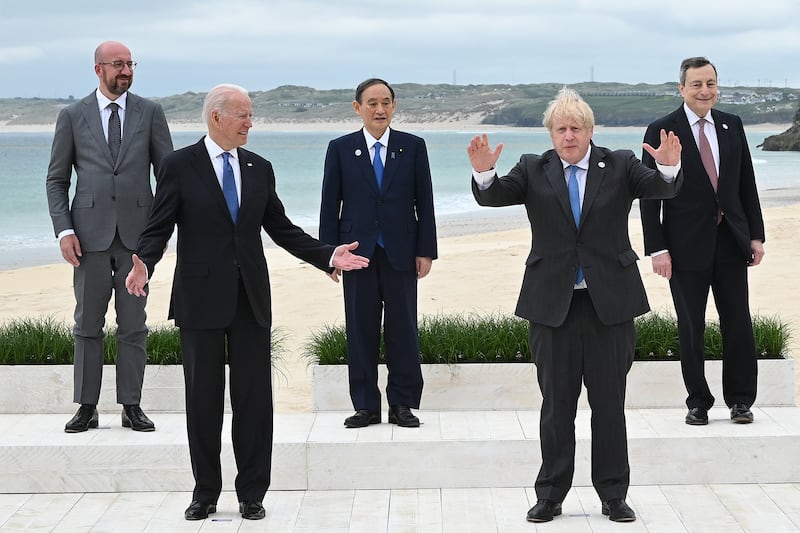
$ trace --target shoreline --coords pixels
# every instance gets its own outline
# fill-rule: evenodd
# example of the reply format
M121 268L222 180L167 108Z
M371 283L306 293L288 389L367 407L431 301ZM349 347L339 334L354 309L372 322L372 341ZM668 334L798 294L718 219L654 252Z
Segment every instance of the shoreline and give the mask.
M399 112L393 122L396 129L408 131L447 131L468 132L515 131L546 132L545 127L520 127L504 125L489 125L480 123L479 119L467 119L448 122L405 122ZM315 132L338 131L355 131L362 126L361 120L351 121L319 122L255 122L251 131L284 132ZM51 124L10 125L0 121L0 133L54 133L55 123ZM206 130L206 126L201 122L178 122L168 124L171 132L198 132L203 134ZM783 132L790 128L792 124L763 123L759 124L746 125L744 130L754 132ZM646 126L611 126L595 125L595 132L609 130L611 131L643 130Z
M461 212L436 215L438 239L444 239L467 236L481 236L498 232L526 229L530 227L524 206L511 206L500 208L481 207L476 204L474 209ZM16 254L10 254L0 260L0 274L34 268L58 265L63 262L56 242L53 238L52 245L18 250ZM762 209L767 209L797 206L797 211L800 215L800 186L794 187L763 190L759 192ZM629 217L632 221L639 221L638 202L634 202ZM264 240L264 248L268 250L279 248L265 235ZM304 230L316 237L316 228L303 226ZM169 247L174 248L174 235ZM634 241L634 249L639 244Z

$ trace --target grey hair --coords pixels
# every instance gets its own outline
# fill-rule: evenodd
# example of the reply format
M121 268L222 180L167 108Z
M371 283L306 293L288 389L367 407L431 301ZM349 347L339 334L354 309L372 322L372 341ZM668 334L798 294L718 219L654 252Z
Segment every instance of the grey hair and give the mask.
M688 69L701 68L707 65L711 65L714 70L716 77L717 75L717 70L715 66L711 61L704 57L692 57L685 59L681 62L679 75L680 85L685 85L686 78Z
M202 112L202 119L208 125L212 111L222 111L226 106L231 96L235 94L241 94L249 97L248 91L240 86L232 84L219 84L210 90L207 94L204 100Z

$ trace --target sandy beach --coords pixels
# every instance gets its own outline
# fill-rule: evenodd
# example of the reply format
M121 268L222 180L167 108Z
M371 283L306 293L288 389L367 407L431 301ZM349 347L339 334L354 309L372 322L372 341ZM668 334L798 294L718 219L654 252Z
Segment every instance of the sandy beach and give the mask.
M424 314L451 313L513 313L530 243L530 230L522 207L496 209L476 207L476 212L438 218L439 256L429 276L421 281L419 287L419 313ZM283 360L276 364L280 370L275 379L276 410L280 412L303 412L311 409L310 371L301 353L309 333L327 324L343 324L344 316L341 288L321 272L268 243L266 249L271 278L274 325L285 335ZM800 262L800 248L793 242L800 231L800 192L799 188L762 191L767 238L765 261L750 272L751 310L754 314L778 316L794 328L800 323L800 296L794 289L800 281L796 267ZM16 318L50 316L70 324L74 305L72 290L72 267L64 262L0 272L0 323ZM643 255L640 221L635 210L631 217L630 230L632 245L642 259L639 264L652 308L658 311L673 312L667 281L651 272L650 259ZM152 280L148 309L148 325L170 323L166 320L175 256L169 252L158 267ZM410 131L484 131L477 116L454 122L426 123L404 123L399 112L395 127ZM285 131L335 130L344 131L359 128L359 122L348 123L256 123L254 130ZM0 123L0 132L53 132L54 125L11 126ZM198 124L170 124L172 131L204 131L204 125ZM790 125L764 124L747 127L757 131L785 131ZM800 354L800 337L796 333L789 353ZM107 316L107 324L114 324L113 304ZM715 320L716 314L710 299L708 317ZM508 128L491 126L486 131L497 131Z
M486 208L471 214L439 220L439 256L429 276L421 281L419 287L419 310L421 314L454 313L513 313L530 241L530 233L523 210L515 208L492 209ZM271 280L274 326L286 335L285 350L275 381L276 410L280 412L302 412L311 410L310 371L301 353L309 333L326 324L343 324L344 318L341 288L320 271L300 261L281 249L268 245L266 251ZM794 290L800 282L796 265L800 263L800 247L796 246L795 236L800 233L800 204L779 205L784 192L772 198L763 198L767 236L765 261L750 271L751 310L754 314L778 316L795 330L800 321L800 294ZM70 324L74 304L71 289L71 266L63 263L0 272L0 322L22 317L51 316ZM169 252L158 266L152 281L148 310L149 325L168 323L166 319L175 255ZM658 311L672 312L672 307L667 282L651 272L649 257L642 257L639 264L652 308ZM630 222L631 241L636 252L643 256L640 222L635 215ZM800 338L795 334L789 353L800 353ZM708 316L713 320L717 315L710 304ZM114 324L113 310L107 315L107 322Z

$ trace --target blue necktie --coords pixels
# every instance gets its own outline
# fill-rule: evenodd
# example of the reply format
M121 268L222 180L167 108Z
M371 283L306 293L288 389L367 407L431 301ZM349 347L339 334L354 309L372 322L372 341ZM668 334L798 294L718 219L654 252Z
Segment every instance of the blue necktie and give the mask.
M374 152L373 167L376 177L379 193L381 188L384 169L384 166L380 155L380 151L381 145L379 141L374 144Z
M233 170L229 160L230 154L227 152L223 152L223 174L222 187L224 196L233 222L236 223L238 217L239 205L235 182Z
M373 167L377 181L378 193L380 197L384 167L382 160L380 151L381 147L381 142L376 142L374 145L374 150ZM384 244L382 234L379 229L377 240L377 244L384 248Z
M580 222L581 208L580 196L577 175L578 167L571 164L568 185L569 197L572 211L576 227L578 227ZM584 278L582 268L579 263L576 279L576 284L580 283Z

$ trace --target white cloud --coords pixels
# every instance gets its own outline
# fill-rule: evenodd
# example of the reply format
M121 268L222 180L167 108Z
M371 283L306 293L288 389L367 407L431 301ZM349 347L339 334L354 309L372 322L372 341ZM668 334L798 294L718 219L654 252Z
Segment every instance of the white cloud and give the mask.
M772 83L800 87L800 2L789 0L729 0L703 3L691 0L657 3L634 0L579 0L568 4L551 0L436 0L406 0L401 7L350 0L227 0L175 1L149 0L117 5L85 0L41 0L15 4L13 12L0 18L0 63L24 65L25 75L3 80L0 96L58 96L87 93L96 82L91 66L93 49L102 40L115 39L129 44L139 65L134 90L150 96L205 90L225 80L253 89L267 89L286 84L307 85L319 88L351 88L366 76L379 75L394 82L443 83L487 83L580 82L593 76L597 81L654 82L675 81L681 58L704 54L719 66L721 79L737 80L743 84Z

